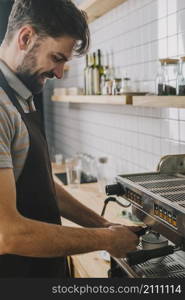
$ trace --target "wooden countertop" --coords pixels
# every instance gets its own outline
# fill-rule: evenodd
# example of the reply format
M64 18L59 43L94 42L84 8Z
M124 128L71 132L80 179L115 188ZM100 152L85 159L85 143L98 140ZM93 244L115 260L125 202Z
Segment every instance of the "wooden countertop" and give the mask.
M108 277L107 272L110 267L110 263L106 261L101 257L100 252L93 252L85 254L72 256L73 263L78 272L74 275L77 277L92 278L104 278ZM103 210L104 201L106 198L106 194L100 191L99 185L98 183L82 184L77 188L70 188L69 186L63 185L61 181L54 175L56 181L60 184L78 200L83 204L90 208L99 214L101 214L102 208ZM127 225L132 225L132 223L121 215L123 208L118 205L119 204L113 203L109 203L106 209L105 218L112 222L119 223ZM53 164L53 174L64 172L64 167ZM68 226L79 226L63 218L62 219L63 225Z

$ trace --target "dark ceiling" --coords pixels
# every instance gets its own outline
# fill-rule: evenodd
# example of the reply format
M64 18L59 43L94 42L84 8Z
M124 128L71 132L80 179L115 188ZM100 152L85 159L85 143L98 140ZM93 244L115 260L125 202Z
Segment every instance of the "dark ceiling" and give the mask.
M0 0L0 4L2 2L6 3L4 2L14 2L14 0Z

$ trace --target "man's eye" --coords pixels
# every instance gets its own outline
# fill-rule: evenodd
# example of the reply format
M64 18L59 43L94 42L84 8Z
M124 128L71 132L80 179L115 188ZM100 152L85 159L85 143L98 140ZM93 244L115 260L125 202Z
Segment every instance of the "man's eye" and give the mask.
M58 56L53 56L53 58L54 62L59 63L64 61L64 59L62 58L56 57Z

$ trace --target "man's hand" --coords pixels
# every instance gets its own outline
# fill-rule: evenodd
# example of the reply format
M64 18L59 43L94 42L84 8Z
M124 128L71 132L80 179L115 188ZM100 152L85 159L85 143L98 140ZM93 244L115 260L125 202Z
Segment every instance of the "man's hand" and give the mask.
M133 226L129 227L121 225L116 225L118 226L112 226L108 228L110 230L110 234L111 236L109 241L110 243L107 250L110 254L110 255L114 257L121 258L125 257L127 253L131 251L135 251L137 246L139 242L139 238L138 237L134 232L138 231L138 227L137 226Z

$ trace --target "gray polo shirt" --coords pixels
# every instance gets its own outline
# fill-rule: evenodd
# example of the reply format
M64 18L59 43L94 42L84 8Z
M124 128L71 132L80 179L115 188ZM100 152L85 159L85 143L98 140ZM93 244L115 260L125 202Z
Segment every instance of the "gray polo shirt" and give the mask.
M16 182L22 171L27 157L29 146L29 135L26 127L24 123L21 118L20 114L10 100L4 91L0 86L0 168L13 168L15 178ZM32 110L36 110L33 101L33 97L31 93L25 86L8 67L4 62L0 60L0 69L4 75L9 84L14 91L17 98L25 113L29 113L29 107L31 106Z

